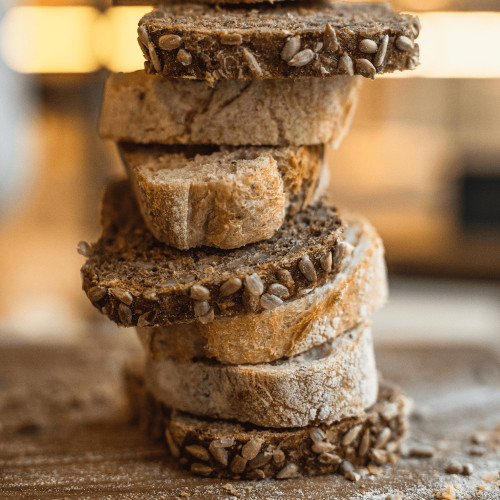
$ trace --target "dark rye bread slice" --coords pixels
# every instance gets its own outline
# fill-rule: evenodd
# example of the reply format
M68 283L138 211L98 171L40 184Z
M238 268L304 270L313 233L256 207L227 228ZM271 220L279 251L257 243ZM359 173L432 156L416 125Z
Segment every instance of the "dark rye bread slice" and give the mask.
M373 4L317 0L306 3L260 4L258 9L242 6L212 6L193 3L165 5L143 17L139 22L138 41L146 60L146 70L169 77L209 80L243 80L285 78L322 77L344 74L351 75L357 74L374 79L376 74L413 69L418 65L419 47L414 41L419 35L420 26L417 17L392 12L389 4L381 3Z
M250 243L271 238L284 221L286 214L292 215L309 205L315 196L323 166L323 146L281 147L222 147L141 145L121 143L118 147L132 184L145 222L156 238L179 249L187 249L204 245L227 249L238 248Z
M274 308L287 300L292 300L326 283L335 276L346 249L343 242L344 228L334 208L315 204L288 219L271 239L234 250L222 250L206 247L182 251L159 242L146 227L128 181L122 181L109 186L104 196L101 215L102 235L95 245L80 244L80 249L88 258L81 270L83 288L94 306L118 324L126 326L161 326L179 322L199 321L205 325L221 315L227 317ZM283 299L263 291L276 282L288 288L288 297Z
M354 468L398 462L401 445L405 438L409 427L408 417L413 404L398 387L386 382L380 382L377 403L363 414L331 424L300 428L268 429L226 420L216 420L194 416L168 408L157 401L146 389L141 369L136 365L127 367L125 374L126 389L134 420L155 439L164 441L173 463L198 475L251 480L269 478L287 479L294 477L341 473L352 479L356 479Z

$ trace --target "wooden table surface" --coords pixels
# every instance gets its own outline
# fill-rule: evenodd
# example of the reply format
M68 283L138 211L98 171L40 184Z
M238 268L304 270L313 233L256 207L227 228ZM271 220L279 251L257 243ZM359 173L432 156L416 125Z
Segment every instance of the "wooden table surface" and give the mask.
M152 443L137 429L129 424L121 384L120 372L123 361L135 353L135 348L100 342L95 336L75 345L58 346L36 345L9 346L0 344L0 498L68 498L150 499L154 498L231 499L385 499L389 493L400 492L403 499L464 499L469 498L500 499L500 351L492 346L463 345L453 346L377 345L377 362L385 377L399 383L416 400L409 446L431 444L437 451L432 459L404 458L398 464L384 467L377 475L367 476L356 484L337 476L295 479L284 481L268 480L259 482L227 481L198 478L169 467L162 445ZM445 467L452 460L475 465L471 476L445 474Z

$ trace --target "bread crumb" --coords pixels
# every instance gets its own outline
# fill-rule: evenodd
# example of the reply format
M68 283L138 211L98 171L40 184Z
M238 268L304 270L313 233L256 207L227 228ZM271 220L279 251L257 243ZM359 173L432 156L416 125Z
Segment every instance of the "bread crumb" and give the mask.
M436 500L456 500L455 490L453 486L451 485L445 485L445 489L440 492L434 492Z

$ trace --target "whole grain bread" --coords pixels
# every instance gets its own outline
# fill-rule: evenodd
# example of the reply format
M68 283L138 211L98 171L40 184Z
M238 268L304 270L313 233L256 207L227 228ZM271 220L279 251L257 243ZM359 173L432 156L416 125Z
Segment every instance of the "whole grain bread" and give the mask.
M254 145L258 146L317 145L325 143L338 146L349 128L356 106L360 79L344 76L328 79L315 78L298 80L221 81L209 86L206 82L161 78L138 70L137 72L111 74L106 83L100 119L100 135L108 139L138 143L184 144L208 144L242 146Z
M343 242L344 229L335 209L319 204L312 205L287 220L271 239L234 250L222 250L206 247L181 251L158 241L146 227L128 181L122 181L109 186L104 196L101 215L102 235L94 245L83 245L87 259L81 270L83 287L93 305L117 323L126 326L159 326L180 322L198 321L205 324L220 316L233 317L244 313L275 309L284 302L295 299L330 281L338 274L342 260L351 248ZM281 284L288 292L288 297L273 291L272 284Z
M247 244L271 238L284 221L285 214L291 215L308 206L315 194L323 164L323 150L321 146L275 148L252 147L248 148L209 148L197 147L147 146L121 143L118 147L128 171L145 222L156 238L179 249L187 249L204 245L227 249L237 248Z
M374 229L365 219L348 213L341 215L346 227L345 243L353 247L352 255L345 259L336 276L324 285L313 290L272 310L250 313L228 318L217 316L212 323L205 324L194 322L152 328L144 327L137 329L140 338L150 357L157 359L168 357L183 361L212 358L222 363L234 364L270 362L285 357L297 355L332 339L360 323L367 321L371 314L385 303L387 296L387 276L382 243ZM286 293L286 289L272 285L267 289L278 293Z
M419 57L419 48L415 41L419 34L420 26L417 17L395 13L387 3L372 3L340 2L329 0L311 0L305 5L301 3L261 3L258 9L246 6L219 6L215 8L206 4L188 3L164 5L140 19L138 31L138 42L145 57L147 71L170 77L209 80L245 80L283 78L323 77L344 74L375 78L376 74L416 68Z
M198 475L251 480L269 478L286 479L299 476L311 476L335 473L353 474L349 464L355 467L393 463L399 459L399 452L408 430L408 417L413 404L398 387L384 381L380 383L377 402L362 414L332 424L289 429L267 429L225 420L208 419L173 410L157 401L146 389L140 366L128 366L125 373L126 387L133 418L154 438L164 442L173 463Z
M183 362L168 358L157 360L147 359L145 371L146 385L156 399L170 407L196 415L215 418L233 419L239 422L246 422L265 427L281 428L286 427L302 427L324 423L330 423L361 414L376 402L378 385L370 326L361 325L338 337L297 356L272 362L253 365L225 365L204 360Z

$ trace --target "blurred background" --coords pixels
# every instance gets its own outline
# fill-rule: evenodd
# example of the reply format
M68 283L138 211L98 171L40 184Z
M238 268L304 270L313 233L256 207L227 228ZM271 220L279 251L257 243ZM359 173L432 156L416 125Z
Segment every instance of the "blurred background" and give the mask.
M394 8L420 14L423 28L419 40L422 66L415 72L386 76L365 83L352 129L339 150L327 152L331 173L330 200L365 214L375 224L385 241L391 284L391 301L375 320L376 338L393 342L471 342L500 340L500 60L498 49L500 29L500 2L496 0L394 0ZM18 2L2 0L0 12L0 342L34 341L63 342L105 331L116 337L131 333L120 330L92 307L81 290L79 272L84 259L75 251L78 240L94 241L99 235L98 208L101 189L108 179L123 173L113 146L97 137L97 123L104 79L109 71L129 71L142 68L142 56L136 41L136 22L149 9L145 6L111 6L109 1L49 1Z

